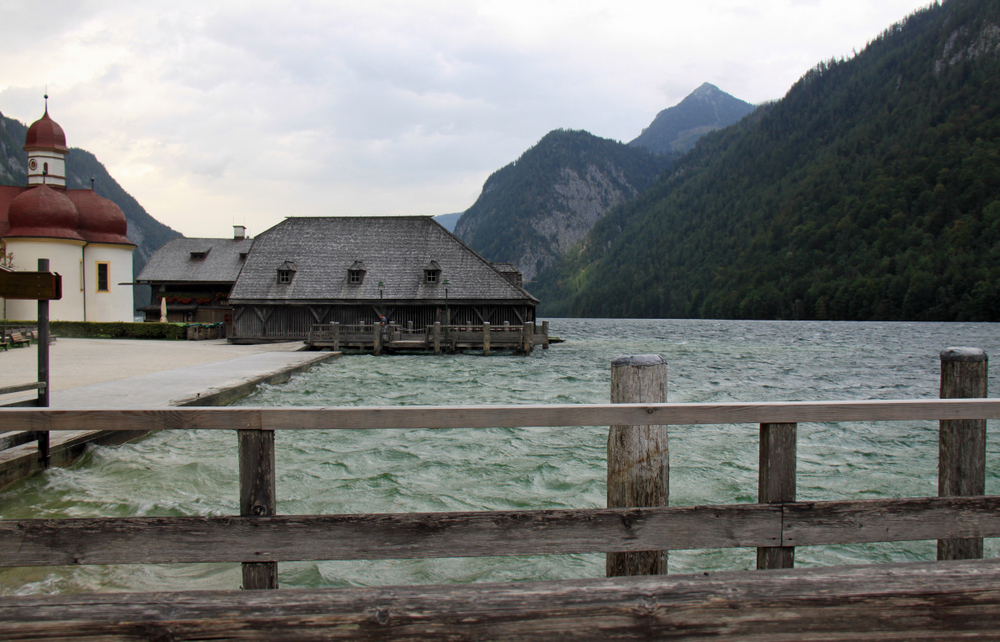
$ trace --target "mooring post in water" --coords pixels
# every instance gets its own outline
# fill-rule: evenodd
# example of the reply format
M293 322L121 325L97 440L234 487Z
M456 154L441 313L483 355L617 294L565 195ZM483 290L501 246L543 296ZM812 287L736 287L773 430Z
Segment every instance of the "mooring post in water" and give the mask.
M490 356L490 322L483 322L483 356Z
M667 506L669 497L669 462L668 431L666 425L645 426L618 425L610 427L607 448L607 500L609 508ZM618 357L611 362L611 403L665 403L667 396L667 365L659 355L633 355ZM606 554L606 573L608 577L619 576L667 574L668 551L639 551L635 552L614 552Z
M276 484L274 438L274 430L238 430L240 491L240 516L247 517L272 516L276 514ZM278 589L277 576L277 562L242 562L243 589Z
M37 400L37 407L48 407L50 398L49 319L50 308L48 299L38 299L37 304L37 323L38 327L37 346L37 368L38 374L37 381L45 385L38 389ZM48 468L50 461L50 432L40 430L37 434L37 444L40 462L43 468ZM38 258L37 262L38 272L48 272L50 267L48 258Z
M340 323L335 321L332 325L333 337L333 347L334 351L340 351Z
M940 420L939 425L939 496L976 496L985 494L986 419L965 419L961 420ZM950 347L940 352L941 368L940 399L987 397L988 385L988 357L982 349L967 347ZM965 538L961 539L938 540L937 560L982 559L984 552L982 538Z
M548 338L549 332L549 321L542 321L541 329L541 333L543 337L543 341L542 346L545 350L549 349L549 342Z
M797 423L761 423L760 427L759 452L758 503L777 503L794 502L796 494L796 473ZM773 569L794 568L794 547L758 547L757 552L757 569Z

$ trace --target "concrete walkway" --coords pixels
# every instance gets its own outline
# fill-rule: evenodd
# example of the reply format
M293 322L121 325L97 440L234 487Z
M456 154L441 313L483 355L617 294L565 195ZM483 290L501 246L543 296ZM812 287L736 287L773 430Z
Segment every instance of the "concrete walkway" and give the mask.
M239 346L221 340L190 342L101 339L60 339L50 346L51 408L68 409L126 409L224 405L253 392L260 383L282 383L295 374L310 369L313 365L339 357L340 353L300 351L302 342ZM0 417L0 488L40 469L38 451L31 433L4 432ZM88 443L114 444L136 437L143 432L87 431L57 431L50 434L51 465L66 465L78 456ZM0 388L37 381L37 345L0 352ZM0 405L36 397L34 391L2 395Z
M213 406L228 403L235 397L219 401L218 394L244 388L243 396L253 390L245 385L296 372L336 356L334 353L301 352L302 342L254 345L232 345L223 340L197 341L169 341L61 338L50 346L51 408L151 408L182 405L208 405L207 398L217 399ZM37 381L37 345L0 352L0 388ZM6 395L0 399L0 404L33 398L34 392Z

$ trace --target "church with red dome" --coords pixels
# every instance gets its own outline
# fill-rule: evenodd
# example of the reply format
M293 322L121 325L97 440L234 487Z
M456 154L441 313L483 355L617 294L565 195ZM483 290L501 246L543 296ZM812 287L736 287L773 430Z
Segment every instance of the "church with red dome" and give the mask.
M111 201L98 195L91 189L67 189L66 160L69 151L63 129L50 117L46 106L45 114L28 128L24 148L27 153L27 186L0 186L0 235L13 262L13 269L20 271L35 271L39 257L50 259L50 270L62 276L62 298L50 302L50 319L55 320L84 321L132 321L134 317L132 286L133 271L132 253L136 246L127 239L127 221L121 209ZM34 320L38 311L34 301L5 301L6 319Z

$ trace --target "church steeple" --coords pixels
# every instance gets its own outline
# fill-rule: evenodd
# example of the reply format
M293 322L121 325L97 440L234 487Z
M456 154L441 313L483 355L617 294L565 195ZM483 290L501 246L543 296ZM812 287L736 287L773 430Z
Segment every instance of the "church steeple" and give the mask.
M42 117L30 126L27 133L24 149L28 154L28 185L46 184L51 187L66 188L65 158L68 152L65 135L61 127L50 118L47 109L47 93L45 97L46 103L45 112Z

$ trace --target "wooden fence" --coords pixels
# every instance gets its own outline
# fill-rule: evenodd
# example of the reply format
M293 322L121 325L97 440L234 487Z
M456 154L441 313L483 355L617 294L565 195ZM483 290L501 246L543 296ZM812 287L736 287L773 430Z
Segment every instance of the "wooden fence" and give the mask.
M547 349L549 345L548 322L544 320L538 328L533 321L522 325L492 325L488 323L477 325L444 325L437 323L417 328L392 324L385 326L377 324L317 324L312 326L305 341L310 347L369 351L379 354L395 351L414 351L431 352L435 354L459 352L465 350L480 350L488 357L492 351L511 351L529 356L536 345Z
M541 554L610 553L739 547L758 547L758 568L789 568L797 546L939 539L939 560L982 558L982 537L1000 537L1000 498L955 490L985 448L985 419L1000 419L1000 398L920 400L741 403L626 403L585 405L329 408L176 408L165 410L112 410L0 409L0 420L7 430L39 431L88 430L235 430L239 450L240 516L95 518L0 520L0 566L243 562L243 589L277 588L277 564L287 561L428 558ZM987 639L1000 625L1000 563L983 561L958 564L784 571L761 575L758 584L745 575L665 578L628 578L470 587L414 587L410 589L294 592L291 596L260 599L264 592L185 594L175 600L167 595L139 598L0 598L0 616L6 634L28 637L90 621L93 634L169 632L174 640L211 630L260 636L301 626L312 635L362 634L374 638L433 637L464 630L458 637L544 638L555 631L599 638L678 637L680 623L697 635L794 635L788 639L821 639L830 631L964 630L971 639ZM276 515L275 431L758 424L760 431L759 503L703 506L337 515ZM850 501L794 501L796 427L799 423L940 420L940 496ZM684 614L664 612L663 601L670 595ZM149 619L153 624L139 625L128 617Z

